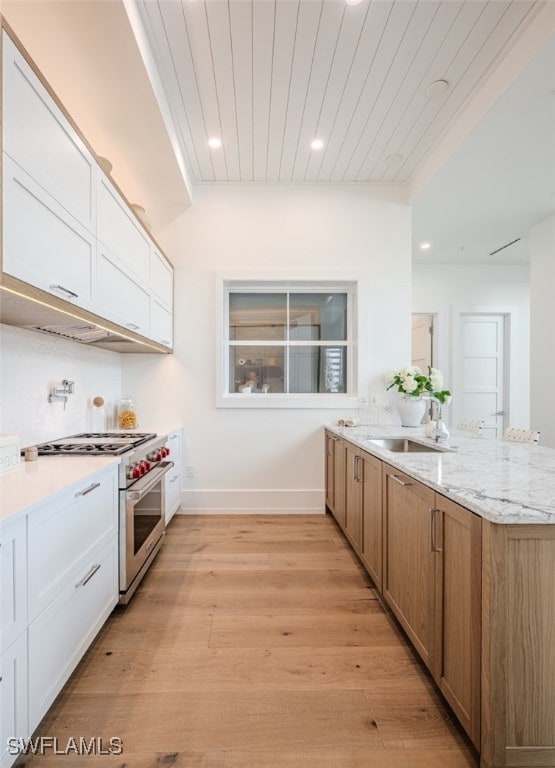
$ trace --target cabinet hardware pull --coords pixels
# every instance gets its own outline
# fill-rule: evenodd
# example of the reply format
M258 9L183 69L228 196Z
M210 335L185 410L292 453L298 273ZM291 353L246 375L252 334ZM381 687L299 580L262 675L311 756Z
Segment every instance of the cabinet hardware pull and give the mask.
M84 587L88 583L101 567L101 564L96 564L91 567L90 571L86 575L82 580L75 584L75 588Z
M399 484L403 486L410 486L414 483L410 482L406 482L397 476L393 474L390 474L389 477Z
M178 478L178 476L176 475L170 480L170 484L171 483L175 482Z
M179 436L175 434L173 436L172 434L169 438L170 440L173 439L175 439Z
M126 326L132 330L139 330L140 328L141 327L133 323L126 323Z
M435 534L435 514L441 510L434 508L430 508L430 542L431 552L442 552L442 548L436 547Z
M94 490L99 487L100 487L101 483L97 482L92 484L83 490L75 493L75 497L83 496L86 495Z
M353 456L353 479L355 482L358 481L357 472L357 461L358 457L356 456L357 455Z
M61 291L65 293L69 296L74 298L78 298L78 294L68 289L61 285L57 284L52 284L49 286L50 290L56 290Z
M162 338L161 343L168 346L170 345L170 341L168 340L163 339Z

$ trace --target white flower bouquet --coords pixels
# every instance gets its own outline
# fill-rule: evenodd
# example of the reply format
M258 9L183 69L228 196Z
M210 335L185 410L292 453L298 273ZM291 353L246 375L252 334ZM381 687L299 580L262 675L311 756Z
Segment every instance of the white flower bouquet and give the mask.
M451 391L443 389L443 374L437 368L428 367L428 374L424 374L418 366L409 366L397 371L393 371L386 375L386 387L388 390L395 386L400 393L417 398L422 397L433 397L442 404L449 403L451 398Z

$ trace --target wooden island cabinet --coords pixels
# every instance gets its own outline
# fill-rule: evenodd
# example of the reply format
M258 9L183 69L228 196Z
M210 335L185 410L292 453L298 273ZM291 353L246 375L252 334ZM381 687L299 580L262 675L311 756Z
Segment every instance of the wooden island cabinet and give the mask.
M382 600L389 606L428 668L437 685L480 754L481 768L555 768L555 525L494 524L350 441L327 430L327 506L374 582ZM328 445L331 438L335 449L342 446L331 462ZM332 477L334 505L329 504ZM337 488L342 498L337 506Z

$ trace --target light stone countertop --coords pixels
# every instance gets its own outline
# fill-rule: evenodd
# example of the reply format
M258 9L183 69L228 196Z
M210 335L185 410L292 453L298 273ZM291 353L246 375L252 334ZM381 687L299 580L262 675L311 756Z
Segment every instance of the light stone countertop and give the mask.
M555 450L541 446L510 442L498 439L469 436L462 432L452 432L446 447L457 448L454 452L430 453L395 453L370 443L368 437L410 437L422 442L434 444L432 440L424 437L423 427L409 428L394 426L369 426L343 427L327 426L331 431L472 511L491 522L501 524L555 524Z
M18 467L0 474L0 523L6 523L10 520L26 514L42 503L48 501L72 486L87 481L92 475L110 465L118 465L123 456L95 456L89 455L41 456L35 461L26 463L23 456ZM156 432L158 436L166 435L176 429L181 428L180 424L175 424L166 429L153 429L139 428L135 430L125 430L131 434L135 432ZM106 432L123 432L119 429L111 429Z
M39 505L55 497L58 493L66 491L72 486L86 483L93 475L111 465L117 466L120 460L120 456L43 456L29 463L22 460L19 466L0 475L0 523L4 523L21 515L25 515Z

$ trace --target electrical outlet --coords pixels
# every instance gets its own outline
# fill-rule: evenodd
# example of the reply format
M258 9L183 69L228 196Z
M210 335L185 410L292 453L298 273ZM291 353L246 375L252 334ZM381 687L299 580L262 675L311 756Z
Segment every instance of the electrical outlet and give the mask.
M188 466L185 466L185 477L188 479L193 479L194 477L194 466L190 465L186 465Z

